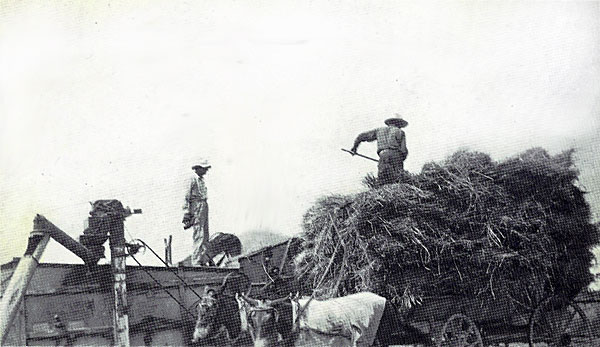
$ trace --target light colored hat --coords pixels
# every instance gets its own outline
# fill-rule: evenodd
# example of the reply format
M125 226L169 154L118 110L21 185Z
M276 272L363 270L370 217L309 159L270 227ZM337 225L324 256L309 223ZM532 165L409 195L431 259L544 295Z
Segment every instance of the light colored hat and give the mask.
M196 162L198 163L193 166L192 165L192 169L195 169L199 167L201 168L205 168L207 169L212 167L207 159L201 159Z
M394 125L401 128L404 127L408 126L408 122L403 119L397 114L395 115L399 117L395 117L391 118L385 120L384 123L387 125Z

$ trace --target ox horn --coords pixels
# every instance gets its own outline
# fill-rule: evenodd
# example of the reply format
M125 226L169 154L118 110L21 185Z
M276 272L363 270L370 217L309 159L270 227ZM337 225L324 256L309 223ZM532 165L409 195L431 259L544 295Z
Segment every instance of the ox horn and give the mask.
M242 293L241 295L240 293L240 297L247 302L253 306L257 306L261 303L258 300L251 298Z
M223 281L220 287L219 292L221 295L224 292L225 288L226 285L229 278L233 273L234 272L231 272L227 274L223 280Z
M248 287L246 292L245 295L248 296L250 295L252 288L252 281L247 278L249 277L245 277L248 279Z

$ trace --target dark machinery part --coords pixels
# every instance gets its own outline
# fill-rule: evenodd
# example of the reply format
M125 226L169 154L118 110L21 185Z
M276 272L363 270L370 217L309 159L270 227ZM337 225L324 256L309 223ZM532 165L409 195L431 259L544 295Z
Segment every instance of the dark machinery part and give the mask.
M98 258L105 258L105 251L104 244L112 233L122 233L123 225L123 220L127 217L133 214L142 214L142 209L134 209L132 210L128 207L125 208L119 200L96 200L92 205L87 227L79 238L79 242L91 251Z

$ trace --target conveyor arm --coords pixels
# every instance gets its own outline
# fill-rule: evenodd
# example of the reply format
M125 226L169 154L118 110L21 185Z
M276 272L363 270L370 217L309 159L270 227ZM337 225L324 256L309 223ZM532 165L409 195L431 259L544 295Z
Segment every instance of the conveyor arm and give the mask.
M84 262L94 264L98 262L98 257L93 255L89 250L77 242L64 232L55 226L44 217L38 214L34 219L34 225L29 237L27 248L24 255L19 261L16 267L0 302L0 344L3 345L10 329L19 307L21 301L27 290L30 281L39 263L41 257L51 237L84 260Z

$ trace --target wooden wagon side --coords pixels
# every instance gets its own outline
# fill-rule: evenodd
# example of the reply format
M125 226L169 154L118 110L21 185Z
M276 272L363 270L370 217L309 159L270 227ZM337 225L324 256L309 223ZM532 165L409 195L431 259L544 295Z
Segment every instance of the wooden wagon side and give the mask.
M466 339L474 343L484 340L504 340L509 339L515 341L514 337L505 335L519 331L526 335L528 323L528 315L523 313L515 303L506 295L493 297L470 297L453 295L423 297L421 301L409 309L404 311L403 315L409 325L428 337L429 341L420 342L433 342L439 345L452 340L459 334L467 334Z
M587 316L576 301L559 295L551 295L529 310L519 305L508 294L498 294L494 296L470 297L453 295L424 297L421 302L407 310L404 315L408 324L419 331L427 340L414 341L414 339L406 342L432 343L438 346L483 346L502 343L523 343L532 346L562 345L569 346L591 346L595 337Z

